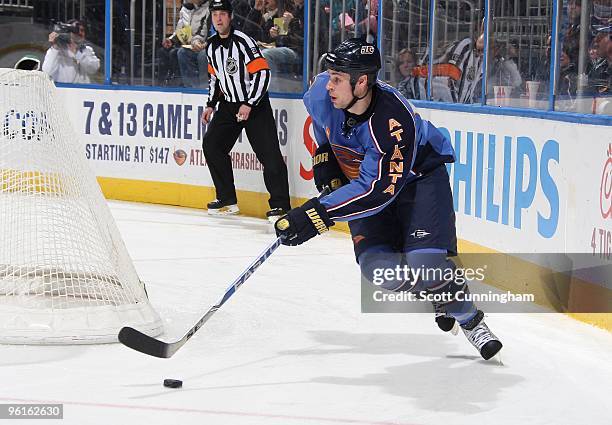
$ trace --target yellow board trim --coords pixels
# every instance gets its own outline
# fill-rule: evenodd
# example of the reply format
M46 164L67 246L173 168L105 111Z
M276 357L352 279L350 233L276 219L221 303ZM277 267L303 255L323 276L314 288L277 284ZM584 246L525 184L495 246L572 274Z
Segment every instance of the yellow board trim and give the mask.
M0 169L0 192L12 193L33 194L33 193L60 196L64 195L68 192L66 184L70 179L58 173L9 169Z
M551 271L546 268L465 240L460 240L458 249L462 253L499 253L499 264L489 267L487 273L487 280L495 287L517 293L534 292L537 304L562 312L579 301L583 307L585 303L595 306L600 310L612 302L611 291L601 286L592 284L573 278L569 281L561 279L551 287L550 282L542 282L542 276L551 276ZM98 181L106 198L120 200L171 205L204 209L206 204L216 197L214 188L193 185L151 181L98 177ZM250 216L263 218L269 209L268 194L248 191L236 191L241 213ZM612 313L567 313L570 317L594 325L612 332ZM348 232L348 224L338 222L332 229ZM303 198L292 198L293 205L299 205L307 200Z

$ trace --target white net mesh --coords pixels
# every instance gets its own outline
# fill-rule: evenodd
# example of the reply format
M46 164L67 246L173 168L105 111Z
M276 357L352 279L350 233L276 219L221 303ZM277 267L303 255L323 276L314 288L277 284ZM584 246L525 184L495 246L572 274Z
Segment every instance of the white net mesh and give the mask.
M56 88L42 72L0 69L0 342L17 343L90 343L116 341L118 330L128 324L152 335L161 333L161 320L152 309L93 173L89 168L83 151L64 111L57 103Z

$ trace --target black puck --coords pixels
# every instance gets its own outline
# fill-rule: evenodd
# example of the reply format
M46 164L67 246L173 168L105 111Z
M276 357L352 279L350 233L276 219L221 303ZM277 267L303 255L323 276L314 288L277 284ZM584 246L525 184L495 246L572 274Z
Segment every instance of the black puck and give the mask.
M173 379L164 379L163 385L166 387L173 388L181 388L182 386L182 382L181 380Z

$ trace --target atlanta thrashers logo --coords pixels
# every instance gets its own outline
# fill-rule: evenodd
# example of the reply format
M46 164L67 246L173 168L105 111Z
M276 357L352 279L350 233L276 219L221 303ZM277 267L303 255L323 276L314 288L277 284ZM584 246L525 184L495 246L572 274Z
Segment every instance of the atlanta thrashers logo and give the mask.
M227 73L231 75L235 74L238 70L238 68L236 60L231 57L228 57L225 64L225 68Z
M174 151L173 155L175 162L180 166L181 166L185 163L187 156L186 152L184 150L180 149Z

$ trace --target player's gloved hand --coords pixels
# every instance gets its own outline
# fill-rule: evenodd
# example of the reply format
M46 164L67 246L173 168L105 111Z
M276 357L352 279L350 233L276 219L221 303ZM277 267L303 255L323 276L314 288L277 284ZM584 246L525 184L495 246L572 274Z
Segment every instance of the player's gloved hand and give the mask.
M290 210L287 214L276 221L275 228L277 236L282 238L282 243L285 245L294 246L299 245L319 234L326 232L334 223L329 217L325 208L322 206L317 198L312 198L301 206Z
M318 190L322 192L325 187L329 187L333 191L344 185L349 183L348 179L342 171L338 163L330 143L326 143L318 147L313 158L313 169L315 184Z

